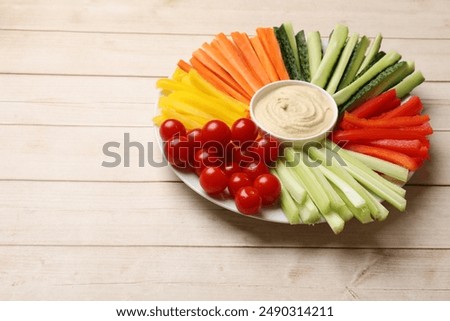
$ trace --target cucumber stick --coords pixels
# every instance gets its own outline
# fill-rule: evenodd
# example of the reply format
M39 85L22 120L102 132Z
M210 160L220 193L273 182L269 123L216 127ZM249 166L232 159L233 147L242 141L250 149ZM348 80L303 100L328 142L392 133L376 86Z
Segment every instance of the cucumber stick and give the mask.
M321 185L317 183L316 179L310 168L305 164L307 155L306 155L301 151L296 151L290 147L285 149L285 157L291 167L292 165L297 174L301 179L308 193L315 204L321 213L328 213L331 208L331 203L326 193Z
M289 41L288 34L283 24L279 27L274 27L275 34L280 47L281 52L284 64L289 75L290 79L294 79L299 80L300 78L300 71L296 64L295 59L294 52Z
M312 77L311 83L321 87L321 88L325 88L335 65L346 42L348 33L348 27L340 24L338 24L333 31L331 36L326 50L322 60L317 70Z
M368 64L365 68L358 72L356 76L353 81L360 77L362 75L368 70L376 63L387 54L383 51L381 51L377 53L369 65Z
M381 46L382 38L382 36L380 32L376 37L372 43L371 47L370 47L368 52L358 71L359 72L360 72L371 63L374 58L379 51Z
M347 67L354 49L358 41L359 36L356 32L350 36L350 37L341 54L337 65L329 82L325 90L330 94L334 94L340 82L346 68Z
M300 70L300 64L298 52L298 47L292 23L290 22L282 23L285 30L290 44L294 55L296 65L298 70Z
M302 79L300 79L309 82L311 81L311 77L309 61L309 55L307 43L305 36L304 30L300 30L295 36L296 40L300 66L300 75ZM321 56L321 51L320 54Z
M392 51L387 54L375 64L364 74L349 85L336 93L333 96L338 106L342 106L346 102L362 87L372 79L376 77L380 73L388 67L396 63L401 57L401 55L393 51Z
M370 43L369 39L365 36L362 36L358 43L355 47L351 56L350 61L343 75L340 84L339 82L338 90L344 88L353 82L362 63L364 58L365 53Z
M398 98L403 98L409 93L416 87L422 83L425 79L423 75L420 71L416 71L404 79L393 88L396 90L396 94Z
M307 34L307 45L309 61L310 75L311 79L316 74L322 59L323 54L322 51L322 44L320 34L318 31L314 31Z
M350 110L371 98L375 97L396 84L404 78L414 70L414 63L409 63L402 61L404 62L399 62L387 68L380 73L373 79L356 92L345 104L339 107L341 113L348 109Z

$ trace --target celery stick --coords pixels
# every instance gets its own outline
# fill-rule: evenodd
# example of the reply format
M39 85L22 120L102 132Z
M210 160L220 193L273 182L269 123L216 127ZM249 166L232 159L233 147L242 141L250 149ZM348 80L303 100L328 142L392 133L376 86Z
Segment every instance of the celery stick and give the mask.
M400 211L404 211L406 207L406 199L401 196L393 191L385 187L385 185L380 183L361 169L349 163L345 168L358 182L376 194L384 199Z
M368 53L362 63L358 71L358 73L362 71L365 67L369 65L379 51L380 47L381 47L382 37L381 33L378 33L368 51Z
M338 212L338 213L345 222L346 222L353 218L353 214L350 209L346 206L343 207L342 206Z
M322 185L330 200L331 208L339 212L342 207L345 207L345 204L341 198L339 197L330 184L327 179L318 167L310 167L311 170L315 176L318 184ZM319 167L323 167L321 164Z
M300 205L300 210L299 212L301 220L306 224L313 224L317 223L321 221L322 217L319 212L319 211L314 203L311 199L309 195L307 195L304 204Z
M344 193L345 193L352 204L354 206L357 208L362 208L367 206L367 204L363 197L354 190L353 188L337 175L324 166L321 166L319 169L328 180L332 183Z
M395 184L384 178L375 172L373 170L358 159L354 158L348 151L341 148L334 143L330 141L326 141L326 146L330 149L337 150L338 155L339 155L344 159L347 164L353 165L359 168L363 171L369 176L387 188L400 195L401 196L405 196L407 191L403 188Z
M388 176L396 179L402 182L406 182L408 178L409 171L405 168L396 164L387 161L371 156L347 150L346 152L350 155L362 162L367 166L373 170L384 174Z
M333 95L337 105L340 106L346 102L361 88L388 67L396 63L402 56L394 51L391 51L387 54L376 63L365 73L355 80L350 84Z
M298 224L300 224L299 208L298 206L290 195L286 188L284 187L283 183L281 183L280 204L283 211L286 217L291 225ZM272 170L272 174L278 177L279 180L281 181L280 177L277 175L276 171Z
M341 157L335 153L331 150L319 149L315 147L310 147L308 150L313 159L321 161L325 166L336 174L350 185L366 202L369 209L371 213L377 213L378 211L376 204L374 204L373 200L369 198L367 194L367 190L361 185L344 169L342 165L339 164L338 159ZM327 152L331 157L331 163L327 165Z
M376 198L373 193L369 192L369 196L378 204L379 212L375 219L379 221L382 221L386 219L389 213L389 211L380 203L384 200L378 201Z
M321 213L334 233L339 234L344 228L345 223L343 219L339 216L339 214L334 211L330 211L326 213Z
M307 45L309 62L310 74L310 78L312 79L316 73L318 69L322 59L322 44L320 34L318 31L314 31L307 34Z
M353 205L347 194L338 188L337 189L336 185L332 184L338 194L343 200L346 204L348 209L351 211L352 215L362 223L365 224L373 221L370 215L370 210L366 207L362 208L358 208Z
M330 201L326 193L321 185L316 183L316 179L314 175L310 169L305 163L306 155L302 152L297 152L291 147L285 149L285 156L288 161L293 167L296 172L301 179L307 191L311 198L318 208L322 213L326 213L330 211Z
M300 182L296 178L288 169L283 161L279 160L276 167L276 172L279 176L280 180L293 199L299 204L303 204L305 200L307 195L306 191Z
M347 38L348 32L348 27L340 24L338 24L334 29L329 41L328 45L322 60L318 68L316 73L312 77L311 83L324 88L328 82L330 76L342 50L345 44Z
M337 65L325 90L330 94L334 94L335 93L341 79L348 64L354 48L358 41L359 36L356 32L350 37L341 54Z

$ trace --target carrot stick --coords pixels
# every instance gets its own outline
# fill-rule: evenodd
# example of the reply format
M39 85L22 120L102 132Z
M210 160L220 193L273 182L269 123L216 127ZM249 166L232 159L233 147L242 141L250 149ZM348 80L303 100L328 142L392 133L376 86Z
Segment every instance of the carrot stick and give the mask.
M255 76L261 81L263 85L265 85L271 82L252 46L252 45L248 36L246 33L232 32L231 36L236 46L244 59Z
M241 87L231 76L231 75L218 64L207 54L201 49L197 49L199 50L194 51L193 56L194 57L213 73L224 81L229 85L236 91L240 92L242 95L243 90L240 91ZM207 45L209 44L204 44Z
M197 59L193 56L190 61L192 64L194 69L197 70L200 75L214 86L221 91L242 102L248 105L250 100L247 96L244 96L229 85L205 66Z
M256 91L263 86L262 81L257 78L247 64L232 41L223 33L219 33L215 38L222 49L222 52L224 56L231 64L235 66L240 75L244 78L254 91Z
M255 37L250 38L250 41L255 52L264 69L267 73L268 76L270 80L270 82L274 82L279 80L278 74L277 73L270 59L267 55L259 38L255 36Z
M188 71L193 67L190 64L185 61L181 59L181 60L178 61L177 66L181 69L186 72L190 72Z
M274 32L273 28L257 28L257 34L260 39L263 46L267 54L271 60L273 65L274 66L280 80L286 80L290 79L284 64L280 48Z

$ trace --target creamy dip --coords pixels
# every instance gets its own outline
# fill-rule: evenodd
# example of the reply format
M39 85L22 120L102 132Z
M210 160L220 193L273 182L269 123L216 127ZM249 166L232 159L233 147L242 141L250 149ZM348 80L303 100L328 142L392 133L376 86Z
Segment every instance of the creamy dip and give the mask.
M276 135L288 138L305 138L319 133L330 126L333 121L333 107L325 94L318 89L313 87L300 85L290 85L288 86L280 87L268 93L259 100L254 107L254 116L265 130L271 132Z

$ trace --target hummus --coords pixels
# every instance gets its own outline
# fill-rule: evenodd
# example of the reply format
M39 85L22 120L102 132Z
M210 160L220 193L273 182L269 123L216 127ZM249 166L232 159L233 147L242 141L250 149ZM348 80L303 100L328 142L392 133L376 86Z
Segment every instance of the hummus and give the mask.
M328 97L323 92L316 88L308 86L298 85L290 85L277 88L264 96L258 101L254 107L254 116L265 130L270 132L278 136L289 138L306 138L318 134L325 129L329 127L333 121L333 110Z

